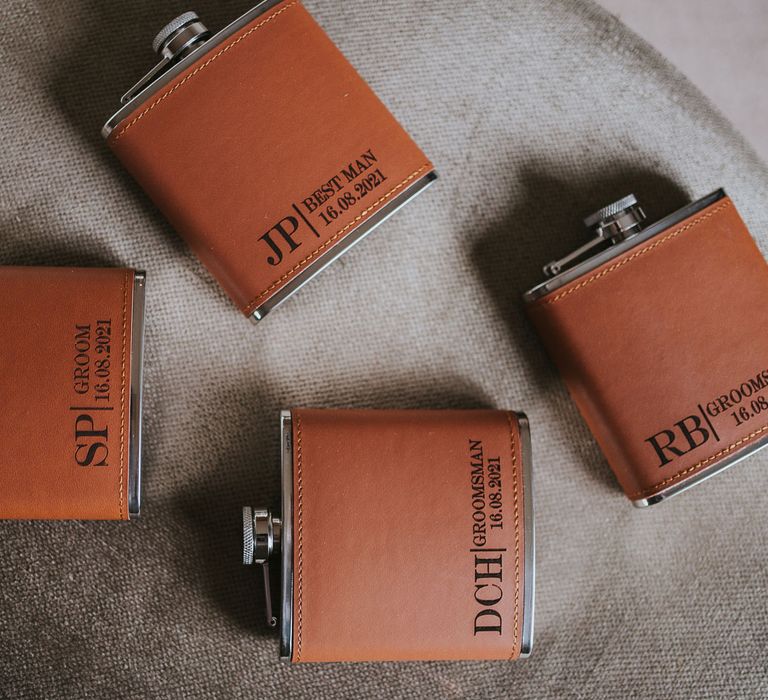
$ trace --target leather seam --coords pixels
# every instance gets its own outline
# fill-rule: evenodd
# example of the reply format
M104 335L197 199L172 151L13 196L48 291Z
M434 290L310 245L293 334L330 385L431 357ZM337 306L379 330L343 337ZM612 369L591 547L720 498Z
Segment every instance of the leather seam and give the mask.
M244 34L239 37L222 48L216 53L178 83L154 101L144 110L123 127L114 137L113 142L118 140L135 124L158 105L184 85L201 71L230 49L236 46L242 41L247 38L258 29L274 19L290 8L299 4L299 0L294 1L265 18L252 27Z
M514 604L515 608L513 625L514 629L513 634L513 653L510 657L510 661L518 655L518 630L520 602L520 561L519 544L520 540L519 521L519 491L517 463L517 454L515 440L515 424L511 413L507 413L507 418L509 427L512 473L512 477L514 486L513 497L513 501L515 544L515 589Z
M303 597L303 493L302 470L302 450L301 419L297 414L296 419L297 443L297 499L298 503L297 514L297 532L298 570L297 631L296 663L300 661L302 648Z
M667 485L678 479L691 473L717 459L728 454L738 447L764 432L768 431L768 424L732 443L724 449L697 463L667 478L651 487L627 495L630 499L634 499L654 495L658 489Z
M124 519L123 513L125 452L126 447L125 442L125 400L126 392L125 388L126 378L126 348L127 326L127 306L129 278L132 273L126 272L123 282L122 328L121 345L121 375L120 384L121 388L120 429L120 459L119 482L119 510L120 520Z
M251 314L261 301L268 297L273 290L281 285L284 281L303 268L309 262L320 254L326 248L336 241L378 206L390 197L397 191L405 186L431 165L425 164L411 174L401 182L390 190L338 231L311 253L284 274L275 282L261 292L240 310L247 315Z
M552 304L582 289L589 284L622 267L639 257L648 253L663 244L673 239L682 233L694 227L728 207L732 206L732 202L729 200L664 236L650 245L636 251L626 258L613 264L601 271L580 282L576 285L559 293L551 298L544 298L539 305L547 305Z

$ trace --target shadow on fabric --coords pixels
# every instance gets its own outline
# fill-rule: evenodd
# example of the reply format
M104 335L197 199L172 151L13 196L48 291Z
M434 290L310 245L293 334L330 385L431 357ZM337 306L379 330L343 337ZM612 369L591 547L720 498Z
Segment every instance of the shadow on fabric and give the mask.
M0 221L0 237L2 241L2 264L16 266L106 267L120 266L119 257L111 251L105 241L84 231L68 230L62 236L62 222L57 220L48 221L37 212L35 221L24 221L22 226L15 222Z

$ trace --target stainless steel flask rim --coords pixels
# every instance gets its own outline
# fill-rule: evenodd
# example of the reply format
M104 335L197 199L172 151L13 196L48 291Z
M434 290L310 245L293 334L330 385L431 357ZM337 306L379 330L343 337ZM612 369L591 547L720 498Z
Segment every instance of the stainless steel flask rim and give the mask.
M430 171L413 182L387 203L329 248L310 265L299 272L286 283L272 296L250 313L250 321L256 325L269 313L303 287L398 211L437 179L437 172Z
M726 470L745 459L768 447L768 435L755 442L749 444L742 449L733 453L724 459L680 482L676 483L649 497L633 500L632 504L640 509L657 504L683 492L700 483Z
M293 452L291 411L283 410L280 414L282 516L282 518L274 517L269 509L249 506L243 507L243 563L247 565L260 564L262 569L267 624L271 627L277 626L279 620L272 613L273 605L268 563L279 554L281 562L280 605L280 658L290 662L293 648L293 527Z
M282 519L274 517L268 508L243 507L243 563L247 565L268 563L269 558L275 557L279 547L281 560L280 643L280 656L283 661L291 661L293 645L293 443L291 410L282 410L280 416L282 502ZM520 658L529 658L533 643L535 592L535 532L533 504L532 451L529 421L523 413L517 413L520 434L523 469L524 547L523 608ZM267 569L264 578L268 625L276 626L272 612L271 588Z
M128 466L128 483L127 496L129 517L136 517L140 516L141 500L142 438L143 380L143 359L145 316L145 297L146 275L143 271L135 271L134 275L131 317L131 350L129 414L130 418Z
M654 237L726 196L721 188L682 208L649 225L645 225L645 215L634 195L630 195L608 205L586 218L584 222L595 235L582 246L563 258L554 261L544 266L545 281L527 291L523 296L525 302L530 303L547 295Z

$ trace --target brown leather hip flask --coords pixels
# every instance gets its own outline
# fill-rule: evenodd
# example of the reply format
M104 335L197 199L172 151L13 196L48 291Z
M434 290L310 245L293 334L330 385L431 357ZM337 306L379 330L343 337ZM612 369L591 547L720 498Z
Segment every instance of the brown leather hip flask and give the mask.
M127 520L140 514L142 366L145 274L127 269L32 267L0 267L0 323L5 337L0 355L0 386L4 404L0 416L0 519L37 519Z
M293 662L466 659L511 659L530 655L533 634L534 538L530 440L527 418L519 413L489 410L355 410L299 409L281 413L282 514L278 517L265 508L244 507L244 563L263 565L269 624L280 627L282 658ZM280 560L281 576L279 611L273 616L268 563Z
M584 221L595 237L570 255L543 268L549 279L524 295L529 315L560 371L572 397L629 499L638 506L655 504L719 472L768 444L768 267L730 198L720 189L646 227L644 213L632 194L600 210Z
M213 36L194 13L185 13L166 26L153 42L161 61L123 97L124 106L105 124L102 133L113 151L246 316L257 322L437 178L432 164L298 0L265 0Z

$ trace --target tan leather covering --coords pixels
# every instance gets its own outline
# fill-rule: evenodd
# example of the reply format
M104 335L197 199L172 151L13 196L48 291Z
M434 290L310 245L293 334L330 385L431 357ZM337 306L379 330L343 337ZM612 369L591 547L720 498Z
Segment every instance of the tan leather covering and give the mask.
M293 661L453 659L512 659L519 655L522 624L524 565L523 467L516 414L499 411L385 411L293 410L294 460L294 538ZM490 498L489 463L494 457L500 460L502 529L488 530L486 548L501 548L506 551L477 556L502 556L502 580L480 578L478 583L499 585L479 589L478 597L489 599L500 590L503 597L494 608L501 616L501 631L474 632L475 615L484 608L475 601L473 536L472 441L482 441L485 515L498 511L489 508Z
M3 344L0 353L0 392L4 409L0 413L0 518L21 519L129 519L127 506L130 381L131 317L134 271L122 269L13 267L0 267L0 326L3 330ZM95 376L96 362L109 358L109 378ZM109 382L109 388L101 399L95 398L95 382ZM75 375L78 370L88 371L88 388ZM106 436L87 434L106 431ZM96 406L102 410L82 410ZM89 326L87 331L75 327Z
M109 145L245 314L250 314L320 256L433 168L429 161L298 1L292 0L277 5L224 42L201 56L193 65L150 97L111 131ZM334 194L320 205L302 203L325 186ZM298 246L294 249L273 227L282 222ZM320 214L331 204L340 212L326 225ZM354 196L356 202L342 212L335 202L342 196ZM281 260L261 237L268 234L281 248ZM349 183L342 170L356 176ZM371 189L363 193L367 177ZM284 218L292 216L298 228ZM370 152L376 162L362 156Z
M570 392L628 497L634 500L646 498L684 480L753 444L768 432L768 411L753 410L750 403L768 394L768 267L729 198L725 198L580 278L529 305L530 316L559 368ZM747 398L723 407L718 398L751 381ZM664 464L649 439L653 436L662 448L670 442L682 455L662 450L669 463ZM747 406L752 416L738 425L731 412Z

